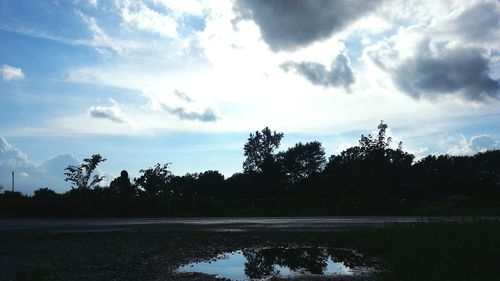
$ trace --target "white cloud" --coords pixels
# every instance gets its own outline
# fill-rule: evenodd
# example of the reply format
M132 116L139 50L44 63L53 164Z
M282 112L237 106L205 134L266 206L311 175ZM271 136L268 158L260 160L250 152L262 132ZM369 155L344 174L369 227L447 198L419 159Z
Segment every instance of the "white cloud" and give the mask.
M86 2L77 20L85 23L89 32L84 38L61 38L59 31L33 32L28 29L21 30L23 34L57 41L65 44L91 47L111 56L74 65L71 70L63 69L71 82L96 84L100 87L115 87L128 94L119 97L120 103L85 105L72 107L63 114L54 115L30 127L6 128L7 136L46 135L52 136L113 135L152 135L183 131L216 133L249 132L267 126L286 133L325 134L340 134L357 130L367 131L375 127L382 118L393 128L405 127L404 138L411 137L408 146L417 154L452 151L467 153L480 148L470 137L461 143L457 140L435 150L435 135L445 132L458 131L480 116L490 115L497 122L500 104L497 99L481 104L466 102L454 95L443 95L439 100L413 99L407 95L394 83L394 70L419 55L421 42L429 40L429 56L419 56L438 63L447 50L460 46L466 48L485 47L484 56L498 54L498 29L487 28L476 41L461 32L495 19L496 10L488 10L486 18L471 18L470 24L460 25L456 21L479 3L498 3L493 1L452 0L448 1L420 0L389 0L355 21L348 20L348 27L300 45L297 49L273 52L265 41L258 25L252 20L237 22L232 1L144 0L95 1L100 10L92 9ZM350 67L357 77L348 91L342 87L332 88L315 87L292 73L286 73L278 66L288 61L330 65L341 53L350 57ZM490 60L491 78L500 78L500 56ZM331 145L332 149L343 148L357 141L355 137ZM211 118L218 115L217 122L193 122ZM75 93L84 86L86 90L93 85L74 85ZM176 88L186 93L188 98L174 93ZM203 29L191 30L189 24L194 23ZM273 26L282 17L270 18ZM107 14L105 19L98 18L104 10ZM135 127L128 125L126 120L135 122Z
M467 138L461 135L459 141L458 139L458 144L452 146L448 149L447 153L453 155L471 155L475 154L479 152L484 152L488 150L499 149L500 147L500 143L488 135L478 135Z
M202 16L204 12L207 8L207 4L203 1L195 0L184 0L180 1L176 0L153 0L154 3L162 5L173 11L174 13L179 15L186 14L197 16Z
M139 30L146 31L159 34L167 37L174 38L178 38L177 29L177 23L175 18L171 16L149 8L147 5L140 1L132 1L127 0L123 1L116 1L115 3L119 10L122 19L126 26Z
M110 102L113 104L110 106L94 106L90 107L88 111L90 116L94 118L108 119L113 122L121 124L133 124L126 115L123 110L121 106L114 100L110 98Z
M339 153L350 148L359 145L355 143L342 143L338 145L338 149Z
M79 11L77 13L83 20L86 24L88 29L92 36L92 40L89 44L96 48L96 50L102 53L106 53L107 50L111 50L118 53L122 53L123 50L121 46L118 44L101 29L97 22L95 18L87 15Z
M415 56L418 51L418 43L425 38L437 38L439 19L465 10L471 4L453 0L449 5L434 1L412 2L410 8L402 1L392 1L390 5L382 5L367 17L362 17L349 28L293 51L273 52L263 40L259 27L252 21L241 21L235 25L236 16L231 1L194 2L155 0L151 1L115 1L112 8L118 11L124 30L115 29L120 36L132 31L136 41L147 39L150 49L130 55L120 54L119 59L70 71L69 80L115 87L135 92L149 103L148 108L140 107L135 100L127 104L127 117L138 125L135 131L125 126L116 126L118 119L113 123L91 118L87 112L48 121L52 131L60 130L66 133L128 134L171 130L232 132L254 130L269 125L286 132L338 133L350 130L371 128L374 122L381 119L387 120L390 125L407 125L416 128L423 123L427 124L457 116L457 112L466 116L498 112L496 101L481 105L464 103L454 97L447 97L434 103L424 100L414 100L403 94L393 82L391 73L380 68L367 53L375 51L385 66L397 67L401 61ZM350 54L347 37L361 31L364 44L359 47L361 51L366 47L360 60L352 55L350 65L357 78L348 91L342 87L327 89L312 86L309 82L283 70L279 66L286 61L307 62L329 65L340 54ZM198 15L204 14L205 28L193 34L192 42L200 50L187 55L176 51L184 35L177 31L180 18L184 15ZM214 123L182 122L181 117L202 116L208 107L220 112L221 119ZM117 27L104 26L104 21L94 20L96 28L92 28L92 20L88 19L89 30L94 30L97 38L100 31ZM183 89L196 102L188 103L172 95L174 89ZM73 128L69 125L76 120L93 124L84 128ZM431 48L440 47L434 41Z
M40 163L36 163L30 160L27 155L7 142L6 138L0 137L0 177L3 181L0 185L10 189L10 180L12 171L15 171L15 190L20 191L26 194L32 194L34 190L43 187L49 187L59 192L64 192L68 186L64 180L64 168L70 165L74 165L78 164L78 160L73 156L66 154L57 156ZM8 178L8 182L4 181Z
M94 7L97 7L98 5L98 0L88 0L89 4Z
M460 46L476 46L480 45L484 48L485 47L493 49L498 48L498 41L500 37L500 21L498 20L500 16L500 3L493 1L475 1L471 3L466 3L455 9L454 11L443 17L434 19L431 25L435 31L434 36L444 40L448 40L460 42Z
M28 166L29 164L28 158L26 154L22 152L8 143L5 138L1 137L0 138L0 165L24 166Z
M21 68L14 67L9 65L3 65L0 69L0 71L2 75L3 80L6 81L20 80L24 78L25 76Z

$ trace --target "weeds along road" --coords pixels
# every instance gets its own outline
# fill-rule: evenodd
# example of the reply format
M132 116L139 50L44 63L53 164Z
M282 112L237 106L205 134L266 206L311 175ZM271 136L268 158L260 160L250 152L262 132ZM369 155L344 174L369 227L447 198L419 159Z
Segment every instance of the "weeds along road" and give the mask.
M0 231L37 231L60 232L93 232L150 229L166 230L170 229L175 230L226 231L248 231L255 230L286 231L294 231L298 230L305 231L325 231L346 230L356 228L365 228L382 227L397 224L438 222L455 221L470 221L479 219L488 220L498 220L498 217L483 217L479 218L465 217L422 217L382 216L362 216L350 217L243 217L221 218L96 218L74 219L0 219Z

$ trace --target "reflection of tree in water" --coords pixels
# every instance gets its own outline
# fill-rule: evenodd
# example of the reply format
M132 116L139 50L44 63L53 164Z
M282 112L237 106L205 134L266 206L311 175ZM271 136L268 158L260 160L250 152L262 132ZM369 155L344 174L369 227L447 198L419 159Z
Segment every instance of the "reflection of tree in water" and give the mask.
M245 263L245 274L250 278L259 279L271 275L276 275L277 273L273 266L275 258L275 255L269 251L261 250L257 250L251 249L253 250L244 250L243 253L247 261ZM279 249L268 249L274 251Z
M314 274L323 274L327 267L327 262L329 255L327 249L315 248L269 248L256 250L255 249L242 251L247 261L245 264L245 274L250 278L257 279L272 275L276 275L279 273L275 266L288 267L291 271L298 272L308 272Z
M342 262L346 267L351 268L365 265L365 261L362 255L356 254L351 250L347 249L333 248L329 248L328 251L329 256L331 256L334 261L338 262Z

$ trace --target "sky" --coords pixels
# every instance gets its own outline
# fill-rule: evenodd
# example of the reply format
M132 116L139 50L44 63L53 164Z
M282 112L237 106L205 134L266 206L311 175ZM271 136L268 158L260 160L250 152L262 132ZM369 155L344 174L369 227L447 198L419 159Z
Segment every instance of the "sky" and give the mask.
M280 149L284 150L298 142L321 141L328 157L356 144L362 134L373 133L382 119L387 123L395 143L402 141L405 149L419 158L431 154L468 155L500 147L500 1L437 0L310 0L296 1L236 0L232 1L186 0L29 0L0 0L0 185L10 190L12 170L16 172L16 190L29 194L40 187L49 187L61 193L71 187L64 180L64 168L97 153L108 159L98 167L108 183L124 169L133 177L157 163L169 163L175 175L216 169L228 177L242 170L244 144L250 133L268 126L273 130L286 133Z

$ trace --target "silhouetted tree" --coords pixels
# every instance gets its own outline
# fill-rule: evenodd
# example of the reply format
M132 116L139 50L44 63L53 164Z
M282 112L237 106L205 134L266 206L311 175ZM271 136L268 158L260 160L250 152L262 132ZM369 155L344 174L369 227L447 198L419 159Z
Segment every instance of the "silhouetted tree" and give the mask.
M59 195L54 191L48 188L41 188L34 191L34 195L33 198L39 200L51 200L56 199Z
M210 170L199 174L196 183L196 192L199 197L204 198L214 197L219 197L221 192L224 185L224 177L219 171Z
M197 186L198 173L188 173L182 176L172 176L171 183L175 198L176 197L189 199L193 199L198 196L197 191Z
M261 132L257 131L253 134L250 134L246 144L244 146L244 155L246 158L243 164L243 168L245 172L262 172L268 167L274 165L274 150L278 148L282 139L284 135L283 133L272 132L267 126Z
M479 179L486 188L493 192L496 196L500 195L500 150L495 150L491 151L487 151L479 153L474 156L474 169L476 172Z
M319 141L315 141L304 144L298 142L294 147L290 148L285 152L278 153L278 158L284 175L288 184L294 184L309 178L321 172L326 162L324 149Z
M246 158L243 164L244 173L248 175L247 179L251 181L252 187L251 193L253 197L270 197L280 195L282 192L282 179L281 172L277 164L274 152L279 146L282 138L283 138L283 133L272 132L267 126L265 128L250 135L247 142L244 146L244 154Z
M415 186L412 191L414 196L421 199L441 199L446 197L455 195L489 199L494 198L499 195L500 177L500 150L479 153L474 156L449 156L451 155L428 156L415 163L412 169L413 170Z
M37 215L46 216L56 216L61 213L61 200L62 196L54 191L48 188L41 188L34 191L34 194L31 199L32 203L30 207L36 211Z
M226 179L225 183L226 189L225 197L232 199L238 198L239 199L245 198L249 198L254 196L255 184L255 177L247 173L234 173L233 175Z
M349 148L341 152L340 155L330 157L326 171L338 186L337 189L343 189L341 193L351 196L353 195L366 197L370 199L397 197L401 197L406 193L410 183L410 169L415 155L407 153L402 150L402 143L399 143L397 149L390 148L391 138L386 136L387 125L382 120L378 127L379 131L376 137L370 135L366 136L362 135L358 146Z
M101 155L97 154L91 156L91 158L85 158L82 164L78 165L70 165L64 169L68 172L64 173L66 177L65 181L72 183L72 188L83 189L90 189L96 185L104 179L104 176L96 174L92 177L92 181L89 182L92 174L100 163L106 161Z
M359 142L359 145L365 153L366 154L378 150L382 150L388 148L391 142L392 142L392 138L386 136L386 131L388 127L388 125L383 122L383 119L380 124L379 124L377 128L379 129L377 137L374 137L370 134L366 135L368 136L361 135L361 138Z
M84 160L81 165L69 166L65 169L66 181L73 183L73 188L61 195L47 188L42 188L35 191L33 196L26 196L18 192L0 192L0 216L148 216L193 215L235 215L384 214L407 214L415 210L427 210L425 200L439 200L445 202L434 205L446 212L476 212L476 199L488 201L500 199L500 150L482 152L472 156L429 155L413 164L414 156L404 151L400 142L397 147L391 146L392 139L387 135L388 126L382 121L378 126L378 133L374 135L361 135L358 145L331 156L325 167L324 150L320 142L299 143L283 152L275 153L283 137L282 133L271 132L269 127L251 134L244 148L245 155L244 172L235 174L225 180L222 174L214 170L177 176L170 173L169 164L157 164L140 172L133 185L126 171L112 181L109 188L98 186L103 176L95 175L98 164L106 160L98 154ZM306 269L313 273L320 273L324 268L323 252L306 251L298 258L287 257L291 250L278 249L274 251L250 251L246 253L250 259L246 270L256 277L275 272L275 265L287 266L291 269ZM498 209L489 203L484 205L487 212L498 215ZM304 267L305 262L312 264L309 268ZM470 200L471 205L460 205Z
M168 166L170 164L162 164L157 163L156 165L145 170L140 170L141 176L134 180L138 187L142 188L146 195L152 197L160 195L167 197L173 197L173 191L172 187L170 183L172 178L172 173L169 171Z

